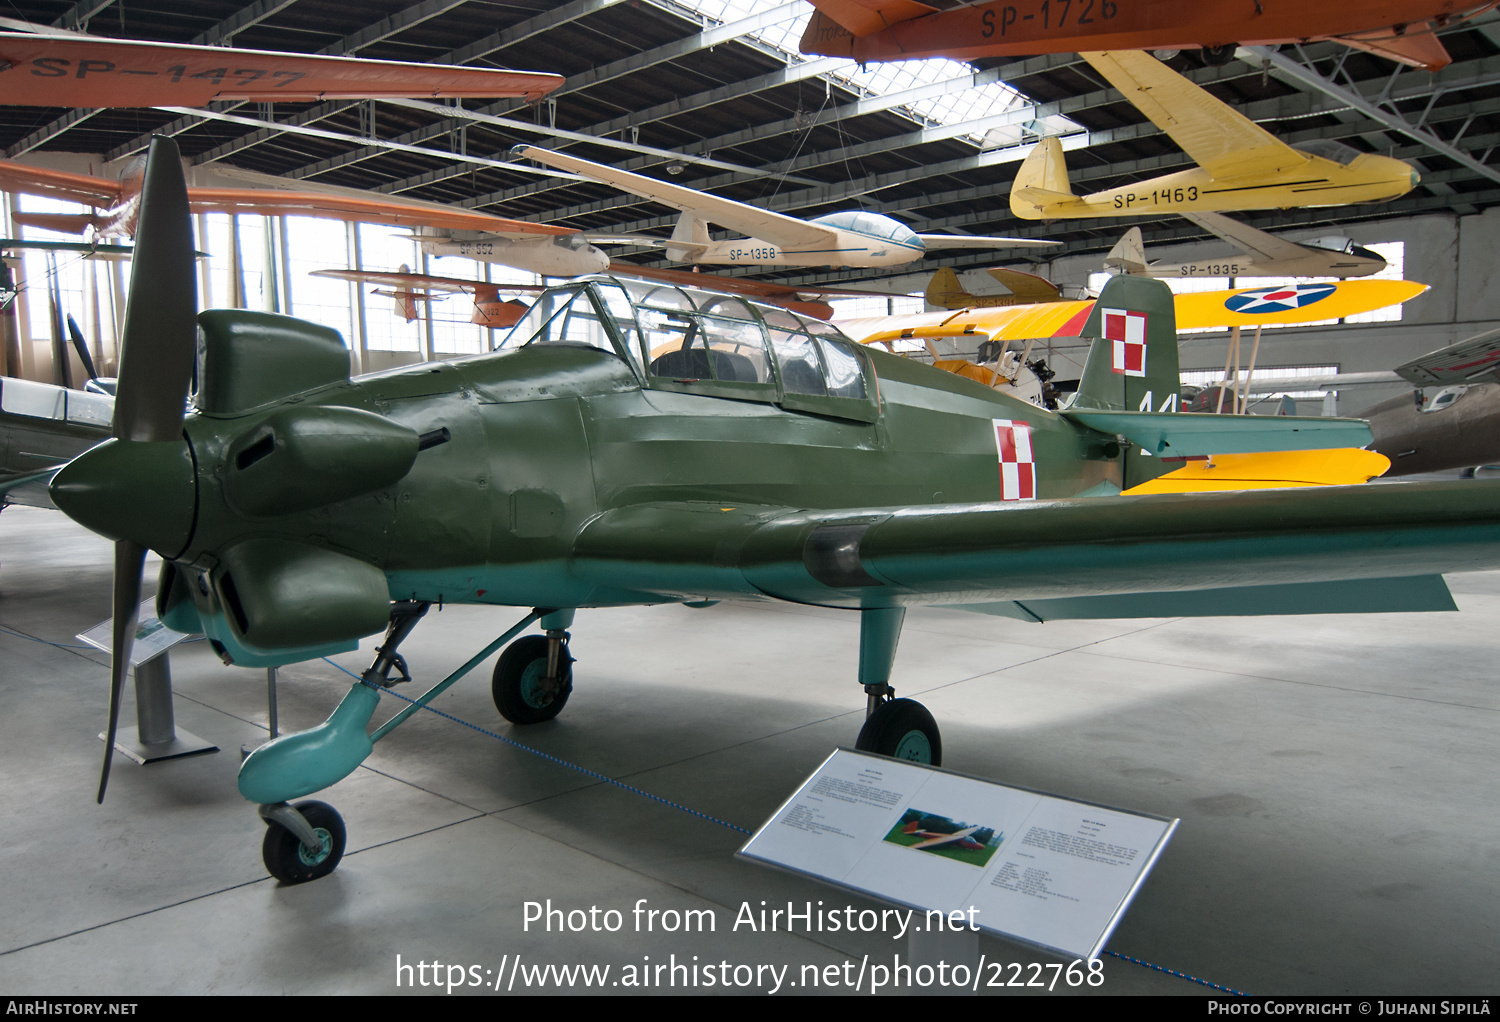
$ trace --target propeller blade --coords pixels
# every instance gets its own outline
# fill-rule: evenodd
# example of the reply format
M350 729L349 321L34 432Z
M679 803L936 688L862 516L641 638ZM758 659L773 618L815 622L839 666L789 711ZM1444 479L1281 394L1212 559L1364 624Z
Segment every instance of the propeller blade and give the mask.
M66 318L67 329L75 349L90 379L97 380L98 375L89 350L80 328L72 315L68 314Z
M173 139L157 136L151 142L144 175L129 294L122 337L113 435L122 440L162 441L180 439L188 386L195 362L197 298L193 233L185 180L178 148Z
M118 540L115 545L112 633L111 684L108 725L105 737L105 749L97 802L102 804L110 774L125 676L129 669L141 598L142 578L146 551L143 546L128 540Z

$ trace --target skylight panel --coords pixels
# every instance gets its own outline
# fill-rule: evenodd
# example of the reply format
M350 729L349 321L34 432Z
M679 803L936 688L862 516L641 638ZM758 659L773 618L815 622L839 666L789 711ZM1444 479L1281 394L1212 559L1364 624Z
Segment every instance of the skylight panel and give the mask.
M1032 109L1030 101L1000 82L964 88L962 81L973 78L974 70L966 64L945 58L859 65L852 60L837 62L834 69L819 76L866 97L895 96L927 86L949 83L951 87L891 109L927 127L945 127ZM811 8L800 4L798 11L784 20L744 34L738 38L794 64L809 60L798 52L798 44L811 15ZM657 0L663 6L685 8L707 24L731 24L765 11L765 3L754 0ZM1026 132L1035 135L1081 131L1080 126L1063 117L1055 116L1026 122ZM993 129L991 124L955 137L986 148L985 135Z

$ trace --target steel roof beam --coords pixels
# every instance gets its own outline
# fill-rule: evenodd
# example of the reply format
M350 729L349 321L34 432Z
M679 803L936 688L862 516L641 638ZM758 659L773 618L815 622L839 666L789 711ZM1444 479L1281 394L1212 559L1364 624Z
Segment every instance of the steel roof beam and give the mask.
M1438 153L1467 167L1480 175L1500 184L1500 169L1491 167L1422 128L1410 123L1397 113L1384 109L1353 89L1342 86L1324 77L1315 70L1270 47L1243 47L1245 51L1270 64L1278 76L1301 87L1314 90L1347 105L1396 133L1411 138Z

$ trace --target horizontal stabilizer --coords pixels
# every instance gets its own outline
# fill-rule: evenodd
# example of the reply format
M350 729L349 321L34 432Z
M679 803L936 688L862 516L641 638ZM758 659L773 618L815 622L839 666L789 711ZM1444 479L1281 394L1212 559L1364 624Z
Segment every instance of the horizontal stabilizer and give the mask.
M1361 447L1373 441L1368 424L1364 420L1339 418L1144 412L1104 410L1069 410L1062 413L1071 420L1103 433L1122 436L1151 454L1163 457L1189 457L1206 455Z
M1164 617L1207 617L1345 613L1430 612L1458 610L1441 575L1261 586L1174 592L1163 592L957 605L957 609L1030 621Z

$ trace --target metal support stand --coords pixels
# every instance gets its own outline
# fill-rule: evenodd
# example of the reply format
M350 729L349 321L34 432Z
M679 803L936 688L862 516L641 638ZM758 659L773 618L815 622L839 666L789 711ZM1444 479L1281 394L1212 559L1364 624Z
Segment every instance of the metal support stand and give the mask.
M137 727L117 729L115 746L117 750L141 765L176 758L219 751L217 746L185 731L179 732L175 729L168 653L164 652L133 667L137 712ZM105 736L102 732L99 736L103 741Z

